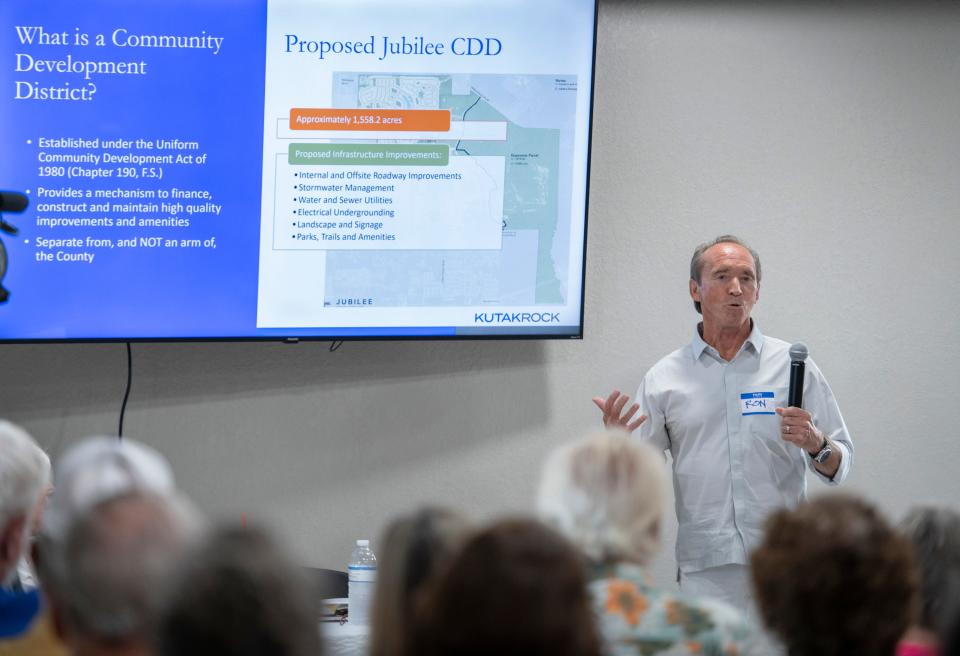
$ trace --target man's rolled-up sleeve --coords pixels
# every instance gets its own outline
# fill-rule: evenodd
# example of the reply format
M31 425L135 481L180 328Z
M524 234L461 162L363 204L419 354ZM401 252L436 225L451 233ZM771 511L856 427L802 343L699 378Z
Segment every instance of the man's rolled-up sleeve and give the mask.
M841 454L841 462L838 470L832 479L817 470L812 458L808 458L808 468L819 478L829 485L838 485L846 479L852 465L854 454L854 445L831 388L819 369L812 361L807 360L809 374L804 389L805 408L812 414L814 425L839 447Z
M638 435L642 440L661 451L666 451L670 449L670 439L666 428L664 412L655 393L655 385L650 379L649 372L642 381L636 396L637 401L640 405L640 412L648 417L637 430Z

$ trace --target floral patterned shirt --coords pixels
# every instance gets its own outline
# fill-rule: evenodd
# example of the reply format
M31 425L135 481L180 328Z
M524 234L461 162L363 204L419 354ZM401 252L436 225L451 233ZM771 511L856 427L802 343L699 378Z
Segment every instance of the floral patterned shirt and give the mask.
M663 591L650 585L645 571L639 566L623 563L595 568L590 586L598 619L598 625L604 640L606 653L612 656L743 656L752 652L753 631L739 611L719 601L688 596L678 591Z

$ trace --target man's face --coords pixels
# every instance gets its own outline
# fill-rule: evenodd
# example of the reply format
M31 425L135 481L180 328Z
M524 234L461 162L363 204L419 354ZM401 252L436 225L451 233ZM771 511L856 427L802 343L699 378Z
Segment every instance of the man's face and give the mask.
M759 297L759 284L757 280L754 260L748 250L738 244L722 243L711 247L702 255L703 267L699 281L690 280L690 292L693 299L700 302L705 328L716 329L737 329L749 322L752 309Z

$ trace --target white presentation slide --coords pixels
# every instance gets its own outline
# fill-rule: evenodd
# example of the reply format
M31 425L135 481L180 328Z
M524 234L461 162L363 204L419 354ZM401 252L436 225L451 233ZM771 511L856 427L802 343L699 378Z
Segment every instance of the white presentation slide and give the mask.
M308 8L304 3L269 2L267 19L261 224L257 328L306 328L311 326L446 328L460 334L545 332L580 332L586 192L592 79L594 4L585 2L487 2L423 3L340 1Z

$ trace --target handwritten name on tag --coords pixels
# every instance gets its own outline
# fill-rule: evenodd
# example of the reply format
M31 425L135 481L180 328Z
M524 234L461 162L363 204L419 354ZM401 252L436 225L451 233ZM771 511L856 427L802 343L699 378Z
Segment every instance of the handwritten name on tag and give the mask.
M742 393L740 396L742 416L759 414L774 415L775 413L776 402L775 393L771 392L764 392Z

